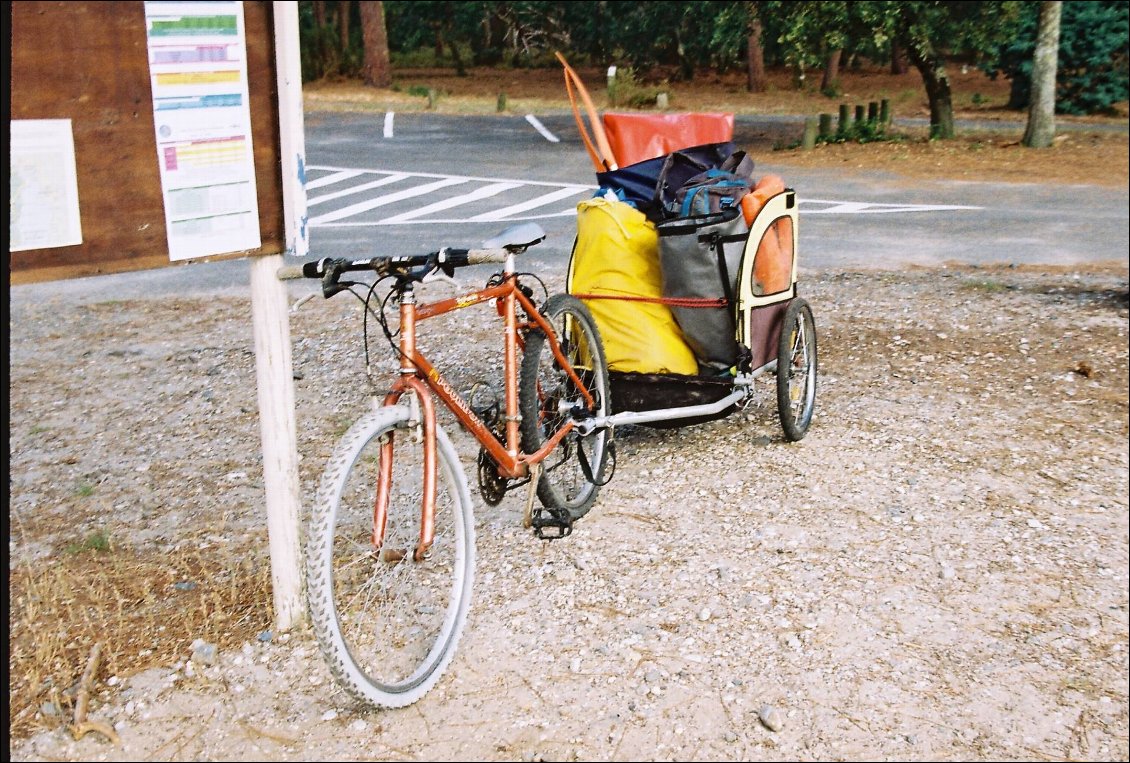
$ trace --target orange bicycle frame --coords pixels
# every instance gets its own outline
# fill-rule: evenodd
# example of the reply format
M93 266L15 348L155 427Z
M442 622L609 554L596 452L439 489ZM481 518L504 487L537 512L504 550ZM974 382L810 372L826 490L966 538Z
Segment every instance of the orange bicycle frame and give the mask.
M415 394L420 403L424 455L420 533L414 557L418 562L424 557L434 538L434 522L436 479L435 407L431 395L435 394L482 446L497 465L499 474L509 480L529 476L529 467L544 460L574 427L569 421L534 453L524 454L520 449L518 378L519 329L539 328L546 336L555 358L591 407L594 399L561 350L556 334L528 297L519 288L516 274L507 272L502 283L456 297L418 305L410 283L402 292L400 303L400 376L382 402L385 406L396 404L407 391ZM504 322L505 443L488 427L418 349L416 341L417 322L497 299L499 312ZM373 543L378 549L383 541L391 486L394 444L391 436L381 447L380 468L373 518ZM517 312L519 304L530 319L519 327Z

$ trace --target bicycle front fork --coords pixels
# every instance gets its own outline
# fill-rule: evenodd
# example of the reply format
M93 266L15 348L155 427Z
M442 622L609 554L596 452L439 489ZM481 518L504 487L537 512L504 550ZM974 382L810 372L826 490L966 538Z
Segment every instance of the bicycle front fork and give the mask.
M385 397L383 405L394 405L406 391L410 394L412 412L404 436L409 437L416 436L418 443L422 441L423 455L423 465L419 536L413 559L420 562L424 559L434 540L436 489L436 426L434 405L427 386L417 377L403 375L392 391ZM381 445L377 489L374 502L372 536L374 549L380 549L384 541L392 484L393 469L395 457L395 434L390 434Z

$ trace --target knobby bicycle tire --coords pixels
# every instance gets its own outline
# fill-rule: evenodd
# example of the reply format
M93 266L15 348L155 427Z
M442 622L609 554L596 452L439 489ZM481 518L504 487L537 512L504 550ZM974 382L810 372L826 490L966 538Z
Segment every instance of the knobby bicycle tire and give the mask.
M533 454L570 418L565 410L570 404L582 402L579 392L563 371L553 355L549 341L541 330L533 329L527 335L519 379L519 401L523 451ZM543 505L557 509L567 509L574 520L588 512L597 498L608 460L609 431L601 428L584 437L573 431L567 435L543 463L543 470L537 486L537 496ZM610 402L608 374L603 347L595 321L583 303L572 295L558 294L548 298L542 312L554 329L564 353L596 399L595 415L608 415Z
M423 561L412 560L419 533L423 443L418 443L407 406L383 407L360 418L339 441L323 474L313 512L307 551L307 583L310 613L317 641L335 679L355 698L380 707L403 707L418 701L435 685L452 659L466 620L471 599L475 558L474 520L468 484L451 441L437 425L436 434L437 471L435 540ZM372 518L380 444L392 437L394 469L385 538L380 548L373 548Z

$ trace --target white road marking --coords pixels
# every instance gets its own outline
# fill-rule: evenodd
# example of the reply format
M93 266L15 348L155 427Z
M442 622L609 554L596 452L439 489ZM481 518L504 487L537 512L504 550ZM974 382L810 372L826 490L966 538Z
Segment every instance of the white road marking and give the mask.
M532 114L527 114L525 118L546 140L552 143L558 143L559 139L552 133Z
M984 208L972 206L940 205L887 204L877 203L841 201L802 198L798 201L805 206L804 214L871 214L917 212L930 212L960 210L979 210ZM807 207L814 204L826 204L831 206L820 209L808 209Z
M383 138L393 138L393 126L394 112L386 112L383 129Z
M339 220L362 213L369 210L405 199L423 195L445 187L465 183L466 178L450 177L445 179L434 182L345 207L341 209L310 219L310 225L323 224Z
M363 171L359 170L344 170L316 179L318 180L308 181L305 186L307 191L340 182L361 175Z
M469 222L490 221L497 221L525 211L552 203L559 200L582 194L591 194L594 188L583 186L572 186L562 188L531 200L492 211L470 218Z
M407 179L410 175L406 173L391 173L384 178L357 186L309 199L307 203L310 206L346 196L362 192Z
M513 222L575 216L575 203L596 191L596 185L422 173L413 173L326 166L311 166L309 171L329 173L306 183L308 189L337 185L339 190L312 198L307 203L311 206L408 180L428 178L432 181L416 187L380 196L311 218L310 224L337 227L376 226L398 224L453 224L502 221ZM892 214L980 210L985 208L975 206L899 204L804 198L797 198L803 215ZM383 218L355 222L345 219L376 208L465 183L475 184L470 192L433 200L423 206ZM429 215L514 191L532 191L536 188L549 189L539 195L465 218L428 218ZM354 178L374 175L383 177L348 188L340 188L340 184ZM565 209L534 214L525 213L572 199Z
M383 224L392 224L411 220L429 214L494 196L511 189L521 187L521 183L498 183L481 187L471 193L439 201L383 220Z

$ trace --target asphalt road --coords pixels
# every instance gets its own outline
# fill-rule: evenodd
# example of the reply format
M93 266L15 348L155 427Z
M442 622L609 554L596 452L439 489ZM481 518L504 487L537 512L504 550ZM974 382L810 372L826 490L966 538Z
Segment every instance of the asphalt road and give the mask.
M570 114L544 115L531 122L522 116L450 116L427 114L308 113L306 119L306 156L310 218L310 258L422 252L445 246L474 246L516 220L535 219L548 233L547 241L532 250L526 261L529 268L565 263L573 240L575 203L595 191L595 177ZM1130 259L1130 205L1127 188L967 182L942 178L912 181L874 172L785 168L774 164L772 150L754 155L759 173L775 172L797 191L800 207L800 264L802 268L882 269L950 263L1067 264L1126 262ZM190 263L156 270L10 288L12 299L35 298L45 290L85 301L148 294L222 291L247 287L247 262ZM796 119L738 117L735 128L736 143L755 136L763 144L776 135L786 139L799 129Z

